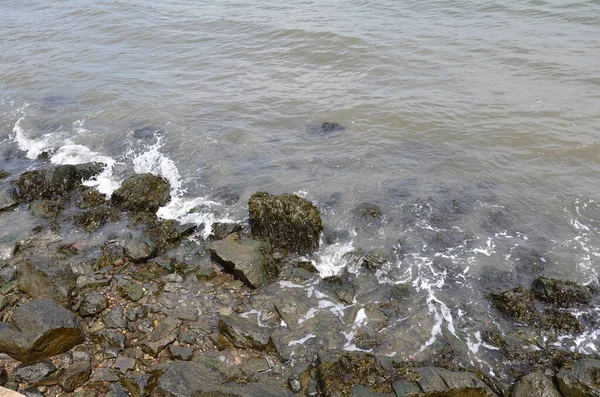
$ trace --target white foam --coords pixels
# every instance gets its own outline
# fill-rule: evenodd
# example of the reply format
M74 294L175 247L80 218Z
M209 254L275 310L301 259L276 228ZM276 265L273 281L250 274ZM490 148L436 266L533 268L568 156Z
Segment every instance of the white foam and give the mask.
M18 119L13 128L13 136L11 137L17 144L18 148L26 153L26 157L30 159L36 159L41 154L52 146L52 138L50 134L47 134L37 139L32 139L28 137L23 125L25 116L23 116Z
M344 259L344 255L354 250L352 242L347 242L345 243L337 243L324 247L318 254L315 266L322 277L327 277L339 274L347 265L347 261Z
M308 341L309 340L316 337L316 335L311 333L300 339L291 341L288 343L288 347L290 347L296 345L302 345Z

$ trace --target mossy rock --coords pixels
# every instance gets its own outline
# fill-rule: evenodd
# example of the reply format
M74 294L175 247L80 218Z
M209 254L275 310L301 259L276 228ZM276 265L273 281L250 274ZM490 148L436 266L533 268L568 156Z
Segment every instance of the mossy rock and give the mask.
M157 224L152 226L144 231L144 235L157 245L157 254L161 254L169 249L177 247L181 240L181 237L177 227L177 223L172 220L157 221Z
M539 316L536 310L531 292L519 287L499 293L492 293L488 296L495 308L508 317L521 322L531 325L535 325L539 323Z
M309 254L318 248L320 236L323 229L321 217L318 208L309 201L294 194L273 195L263 192L256 192L249 200L249 213L251 232L253 236L266 239L276 248L286 249L299 254Z
M571 281L541 277L537 277L532 284L532 291L536 298L542 301L564 308L573 307L582 304L589 304L591 297L590 293L586 288Z
M108 222L115 222L121 219L121 213L112 207L103 206L101 207L95 208L88 211L77 213L74 218L74 225L83 229L89 232L92 232L100 228Z
M132 176L123 182L122 186L114 192L111 197L112 204L125 211L142 212L155 212L170 200L170 184L166 179L149 173L145 173Z
M359 352L344 352L342 353L333 353L333 357L323 360L317 368L319 377L323 386L323 394L326 396L342 396L346 397L351 395L351 390L354 386L361 385L368 387L374 391L388 393L392 393L392 388L388 373L377 359L376 357L370 354Z

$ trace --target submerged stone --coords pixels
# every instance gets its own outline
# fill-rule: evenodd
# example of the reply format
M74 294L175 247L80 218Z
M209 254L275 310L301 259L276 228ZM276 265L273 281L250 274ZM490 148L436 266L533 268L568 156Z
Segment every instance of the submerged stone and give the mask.
M553 304L559 307L566 308L576 306L579 304L590 304L591 296L588 290L584 287L574 282L570 281L541 277L537 277L532 284L532 291L535 297L545 302Z
M252 236L269 240L274 247L284 249L301 254L308 254L318 248L320 235L323 229L321 217L318 208L309 201L294 194L273 195L265 192L256 192L249 200L249 218Z
M121 187L114 192L111 197L111 202L120 209L128 211L141 212L155 212L170 200L170 186L167 180L161 177L148 173L132 176L124 181Z
M493 293L489 294L489 298L496 309L511 318L525 323L531 325L537 324L540 321L533 301L533 295L528 291L524 290L520 287L517 287L513 289L499 293Z
M89 232L93 232L103 226L108 222L115 222L121 219L121 213L112 207L106 206L103 206L95 208L88 211L77 213L74 218L74 225L83 229Z

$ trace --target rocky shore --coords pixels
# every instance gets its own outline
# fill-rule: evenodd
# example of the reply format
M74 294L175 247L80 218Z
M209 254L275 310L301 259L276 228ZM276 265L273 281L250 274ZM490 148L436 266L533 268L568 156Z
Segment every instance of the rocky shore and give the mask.
M318 207L293 194L273 195L259 191L250 197L248 222L214 224L209 239L198 238L195 225L182 225L155 217L156 211L170 200L170 185L163 178L149 174L133 175L109 199L80 183L102 171L103 164L92 164L56 166L15 176L0 171L0 222L5 225L18 222L32 227L24 232L18 227L4 234L0 248L0 385L30 396L304 396L406 397L413 396L600 396L600 358L548 347L564 333L582 332L589 326L565 309L597 305L598 293L594 288L552 278L536 277L531 284L489 294L488 298L498 322L509 321L522 325L510 334L501 333L497 326L482 324L480 342L497 353L496 377L478 368L449 334L416 355L409 354L427 338L416 329L397 331L410 303L420 299L409 284L379 285L374 273L388 261L380 252L352 252L348 257L364 275L360 280L350 272L322 279L308 257L319 247L323 225ZM376 208L359 208L357 217L376 218Z

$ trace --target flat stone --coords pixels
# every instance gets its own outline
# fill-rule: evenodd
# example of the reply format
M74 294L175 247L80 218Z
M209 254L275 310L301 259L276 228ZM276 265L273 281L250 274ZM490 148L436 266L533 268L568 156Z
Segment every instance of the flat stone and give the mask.
M170 344L176 340L178 335L179 329L183 321L169 317L168 317L159 323L142 346L146 350L153 354L157 354Z
M49 375L57 369L52 363L48 362L41 362L36 364L25 366L20 367L15 370L15 379L19 382L28 383L32 383L41 379Z
M125 326L124 310L122 305L118 305L106 313L103 318L104 323L107 328L124 328Z
M78 310L82 316L92 316L98 314L108 307L108 300L105 295L99 292L93 292L87 293L84 295Z
M82 357L77 358L74 354L74 359L73 363L63 370L62 370L58 376L58 383L66 392L72 392L77 388L81 386L88 381L92 372L90 357L87 354Z
M192 359L194 349L190 347L188 347L171 345L168 347L169 351L170 357L177 360L188 361Z
M113 365L113 367L118 369L121 373L125 374L126 372L130 370L134 370L136 365L136 360L132 358L126 357L118 357Z
M229 339L235 347L254 349L260 351L264 351L272 342L270 336L267 332L267 329L259 327L257 324L235 314L227 316L220 316L218 322L218 327L221 333Z

